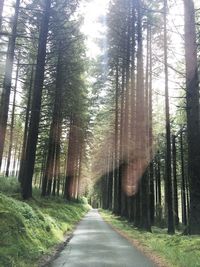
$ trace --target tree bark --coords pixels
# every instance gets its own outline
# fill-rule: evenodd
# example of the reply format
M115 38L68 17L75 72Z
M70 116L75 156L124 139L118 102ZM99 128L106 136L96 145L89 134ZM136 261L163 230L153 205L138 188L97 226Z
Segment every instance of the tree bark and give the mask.
M158 222L161 223L162 216L161 195L161 167L160 152L158 151L156 158L156 214Z
M3 82L3 86L1 99L0 108L0 166L1 168L3 153L5 140L7 124L9 107L10 96L12 80L13 65L14 59L15 44L16 40L17 30L17 26L19 10L20 0L16 0L15 12L13 20L13 23L11 36L9 40L7 53L6 60L5 70L5 74Z
M17 87L18 82L19 66L19 59L18 57L17 66L17 67L15 79L14 91L13 94L14 94L13 99L12 113L11 118L11 122L10 137L9 142L8 157L7 161L6 172L5 174L8 178L9 174L10 164L11 160L11 156L13 145L13 133L14 129L15 115L15 110Z
M192 0L184 0L185 22L185 48L186 70L186 85L187 119L188 145L188 162L189 176L190 198L189 226L189 234L200 234L200 172L199 164L200 160L200 149L199 142L200 144L199 114L199 84L198 75L197 52L196 34L195 23L195 13L194 4Z
M62 87L63 78L62 75L62 63L61 59L62 55L61 45L60 43L59 52L57 65L56 76L56 81L55 98L54 103L52 120L50 130L49 141L47 159L44 175L43 183L42 188L42 196L49 195L51 194L51 191L52 183L54 175L56 148L56 143L60 141L56 139L58 138L58 137L59 123L63 124L60 118L61 117ZM54 181L56 181L55 178ZM55 190L55 185L54 188Z
M119 184L119 147L118 143L119 135L119 72L118 59L116 65L115 84L115 137L114 162L114 213L119 214L119 207L118 202L119 194L118 190Z
M170 234L174 234L175 232L174 222L173 207L173 195L172 184L171 163L171 130L170 121L169 102L169 98L168 77L168 55L167 34L167 0L164 0L164 56L165 76L165 106L166 126L166 192L167 210L168 230L169 235Z
M181 179L182 177L181 183L181 187L182 209L182 223L185 225L187 225L187 215L186 198L186 192L185 173L184 156L183 139L183 133L181 130L180 137L180 147L181 163Z
M38 51L36 69L35 74L35 78L33 90L31 110L29 129L27 140L27 144L25 156L26 157L22 167L23 169L23 173L21 178L22 184L22 195L24 199L32 198L32 181L34 170L35 159L37 142L38 136L39 125L40 115L41 104L42 92L44 77L44 72L46 53L46 48L48 31L49 21L50 12L51 0L45 0L45 10L43 14L40 31L39 38Z
M65 181L64 194L64 198L66 198L68 200L72 200L73 198L73 192L74 174L74 154L75 136L75 123L74 118L71 117L70 121L69 138L68 145L67 164L66 177Z
M130 156L129 167L129 172L131 172L131 177L132 195L129 200L130 203L129 218L130 221L134 221L135 215L135 195L137 191L137 185L135 184L134 177L134 157L136 156L135 149L135 145L136 125L136 77L135 73L136 51L136 15L135 4L133 0L132 3L132 11L131 32L132 39L131 46L131 76L130 74L131 82L131 89L130 96L131 100L130 107L130 146L131 148L129 158Z
M0 32L2 28L2 22L3 16L2 18L3 12L4 0L0 0Z
M25 123L23 137L22 150L21 155L20 166L18 178L19 182L21 182L21 178L23 173L24 163L26 150L27 144L28 128L30 113L31 95L32 95L33 77L34 68L32 64L30 81L28 93L28 99L26 108Z
M176 136L173 135L172 140L172 147L173 147L172 151L173 157L173 176L174 192L174 211L175 225L178 226L179 224L179 217L178 200L178 196L177 179L177 165L176 148Z
M143 50L142 27L142 10L141 1L137 0L138 23L137 28L137 39L138 43L137 60L137 81L136 104L136 124L137 122L136 131L136 155L137 159L135 163L138 170L137 173L137 180L141 179L141 185L140 189L141 189L140 195L141 195L140 199L141 203L140 224L140 228L144 229L151 232L150 214L149 203L149 177L147 173L147 121L145 109L145 96L144 79L143 56Z

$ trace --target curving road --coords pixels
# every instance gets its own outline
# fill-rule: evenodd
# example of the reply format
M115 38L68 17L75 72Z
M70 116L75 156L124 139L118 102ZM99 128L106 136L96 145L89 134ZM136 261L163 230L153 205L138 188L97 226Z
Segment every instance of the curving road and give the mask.
M49 266L54 267L104 267L108 266L129 267L156 267L152 262L136 249L124 238L117 233L105 222L103 220L97 210L91 210L79 224L77 228L74 233L72 238L65 248L60 254L56 260Z

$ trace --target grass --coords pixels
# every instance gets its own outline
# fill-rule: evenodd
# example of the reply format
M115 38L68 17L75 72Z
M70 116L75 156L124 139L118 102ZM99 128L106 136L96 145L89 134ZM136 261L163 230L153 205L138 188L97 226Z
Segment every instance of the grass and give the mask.
M178 233L172 236L167 234L167 229L160 229L153 226L152 233L140 231L132 226L128 221L112 214L111 212L106 211L102 210L101 213L104 219L109 223L115 228L123 232L127 236L132 239L139 241L141 245L151 250L149 251L155 252L169 263L170 266L175 267L200 267L200 236L185 236Z
M0 267L23 267L38 266L37 262L41 255L45 253L50 252L53 246L63 241L64 234L72 229L75 224L81 219L88 209L87 205L79 203L66 203L62 198L55 198L43 199L37 196L36 198L26 202L20 200L18 184L13 181L13 178L8 179L6 182L0 177L0 184L1 182L0 191L4 193L0 193Z

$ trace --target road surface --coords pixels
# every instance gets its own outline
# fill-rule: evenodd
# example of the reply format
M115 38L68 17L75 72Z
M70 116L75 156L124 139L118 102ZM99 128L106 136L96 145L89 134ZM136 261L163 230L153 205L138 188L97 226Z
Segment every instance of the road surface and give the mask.
M103 220L97 210L91 210L79 224L77 228L74 233L72 238L63 251L59 254L58 258L53 261L50 266L53 267L104 267L108 266L119 267L156 267L153 263L141 253L131 245L131 243L117 233L105 222Z

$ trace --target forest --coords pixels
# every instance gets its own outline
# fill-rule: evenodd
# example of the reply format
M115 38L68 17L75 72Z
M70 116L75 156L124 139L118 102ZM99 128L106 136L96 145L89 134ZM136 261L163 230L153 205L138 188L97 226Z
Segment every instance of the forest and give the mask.
M17 0L0 0L0 246L0 266L29 266L62 240L63 233L73 230L74 225L92 208L99 209L104 219L115 225L121 224L120 231L129 226L128 235L132 230L145 243L145 237L158 238L153 235L164 233L163 250L152 248L172 265L165 266L194 267L200 266L200 105L199 101L200 57L200 0ZM174 250L180 244L180 255L167 256L165 249L170 243ZM186 258L186 252L190 254L188 262ZM40 263L32 266L45 266ZM17 243L12 247L17 236Z

